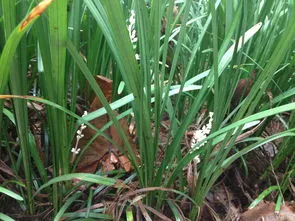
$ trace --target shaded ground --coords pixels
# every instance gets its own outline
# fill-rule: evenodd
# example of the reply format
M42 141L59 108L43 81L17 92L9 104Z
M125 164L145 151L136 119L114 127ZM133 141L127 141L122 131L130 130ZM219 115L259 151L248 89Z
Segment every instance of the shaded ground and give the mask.
M235 220L252 221L261 220L268 221L277 220L288 221L295 220L295 204L290 201L294 199L294 192L291 192L289 197L285 198L287 202L282 208L280 215L274 213L274 205L277 195L271 194L256 208L251 210L247 210L248 206L257 198L260 193L270 186L275 184L282 176L279 171L273 172L268 181L261 180L261 176L265 172L266 168L270 168L270 163L281 140L278 140L263 147L247 154L245 158L236 162L228 169L224 173L218 180L209 193L206 198L206 202L201 211L200 221L223 220L228 221ZM0 211L18 220L52 220L52 206L49 202L47 195L38 195L36 199L36 206L39 213L35 216L29 216L25 215L19 204L15 201L0 194ZM128 199L128 194L133 193L131 198L136 196L139 190L138 183L135 181L128 186L126 192L122 192L122 196L116 194L112 196L107 196L103 194L113 190L109 188L94 198L93 206L98 208L109 207L108 212L112 214L117 209L119 197ZM107 154L107 150L96 162L98 166L93 166L94 170L99 166L102 166L104 171L118 169L122 169L129 172L130 166L126 169L126 165L122 164L123 159L120 159L120 153L113 151ZM7 180L16 178L12 170L9 166L8 156L1 156L0 171L0 181L4 184ZM31 115L33 126L32 131L35 131L35 138L39 148L41 158L44 158L42 151L42 131L39 131L42 122L37 119L35 115ZM264 131L265 137L283 130L282 126L279 121L272 120ZM169 118L165 118L162 123L161 134L162 144L159 148L167 142L167 132L170 126ZM185 217L188 214L192 205L188 200L183 200L178 203ZM191 130L187 132L186 136L183 142L184 149L188 148L192 136L192 131L196 129L196 126L192 125ZM157 214L162 218L154 220L170 220L166 217L173 217L172 212L167 207L161 217L161 213ZM88 196L88 191L84 188L79 189L84 192L82 197L86 200ZM78 205L71 208L72 211L82 211ZM11 183L6 186L12 190L18 192ZM10 133L12 141L16 134L13 130ZM194 181L187 175L189 186ZM131 132L134 125L131 124L128 131ZM154 208L144 207L150 211ZM129 139L135 138L133 134ZM39 105L41 112L43 108ZM142 217L138 220L145 220ZM176 197L172 194L170 197Z

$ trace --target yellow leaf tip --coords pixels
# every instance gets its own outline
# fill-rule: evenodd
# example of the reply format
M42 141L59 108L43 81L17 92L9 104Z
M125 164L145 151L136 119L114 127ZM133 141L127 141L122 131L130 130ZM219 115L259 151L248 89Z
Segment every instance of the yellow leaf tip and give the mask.
M22 30L27 26L29 22L33 20L35 18L41 15L43 12L54 0L43 0L43 1L39 3L36 7L33 8L29 14L21 24L20 26L20 30Z

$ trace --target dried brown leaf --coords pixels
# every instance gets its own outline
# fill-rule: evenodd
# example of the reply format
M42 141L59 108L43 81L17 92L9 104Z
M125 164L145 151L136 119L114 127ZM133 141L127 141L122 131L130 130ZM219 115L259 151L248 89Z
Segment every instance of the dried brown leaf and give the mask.
M106 162L102 162L103 157L107 154L115 153L117 155L121 154L117 147L116 147L102 136L98 136L92 143L84 153L77 167L77 172L84 172L93 173L96 171L99 164L103 164L103 169L109 171L115 169L115 163L108 157ZM112 82L110 79L97 75L96 80L97 84L99 85L109 103L112 99ZM103 132L112 139L115 143L124 148L124 143L122 139L114 125L113 125ZM96 133L95 131L88 127L83 131L84 136L81 140L79 146L82 149ZM121 127L129 139L134 153L136 153L136 147L132 140L131 136L128 132L128 124L126 119L120 119L119 123ZM91 121L92 124L99 129L103 127L106 123L110 121L108 115L104 115ZM90 112L98 109L102 107L100 100L96 96L92 102L90 108Z
M260 220L269 221L294 221L295 219L295 214L294 209L295 209L294 205L290 204L287 204L283 205L283 206L278 214L274 212L275 208L275 204L271 202L262 202L252 209L247 210L246 212L242 214L241 221L262 221Z

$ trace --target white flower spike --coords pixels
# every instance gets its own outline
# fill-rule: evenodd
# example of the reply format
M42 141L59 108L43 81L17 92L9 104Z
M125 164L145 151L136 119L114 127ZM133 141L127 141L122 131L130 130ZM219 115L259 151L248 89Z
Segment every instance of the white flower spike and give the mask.
M193 136L191 140L191 148L192 148L202 141L209 135L212 128L213 116L213 112L209 112L209 120L207 124L203 126L202 125L202 129L197 129L199 130L194 131ZM194 159L194 160L196 164L200 163L200 159L198 154ZM208 142L203 142L202 144L197 147L197 149L198 149L206 144Z
M76 133L76 139L75 148L74 146L71 150L72 154L73 152L72 157L72 162L71 160L72 164L74 160L76 155L79 154L80 150L80 148L78 148L79 141L84 137L83 130L86 129L87 126L83 123L82 123ZM85 110L82 116L83 117L87 115L89 113L86 111Z

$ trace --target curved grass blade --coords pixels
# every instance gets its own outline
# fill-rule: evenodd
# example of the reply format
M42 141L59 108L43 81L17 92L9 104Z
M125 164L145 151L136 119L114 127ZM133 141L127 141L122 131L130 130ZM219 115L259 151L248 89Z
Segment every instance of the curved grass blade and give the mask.
M0 213L0 220L7 221L15 221L15 220L8 216L2 213Z
M2 193L15 199L21 201L23 201L23 198L19 195L10 190L7 189L1 186L0 187L0 193Z
M3 114L15 125L16 124L14 115L13 114L11 111L5 108L3 110Z
M101 185L110 186L115 184L116 183L116 179L109 178L93 174L81 173L74 173L70 174L67 174L56 177L50 180L50 181L43 185L38 189L34 195L38 194L41 190L53 184L61 182L68 181L75 179L92 183L101 184Z
M254 201L250 204L249 209L251 209L258 205L264 198L274 191L280 190L278 189L281 187L277 186L271 186L269 187L260 194L259 195Z

